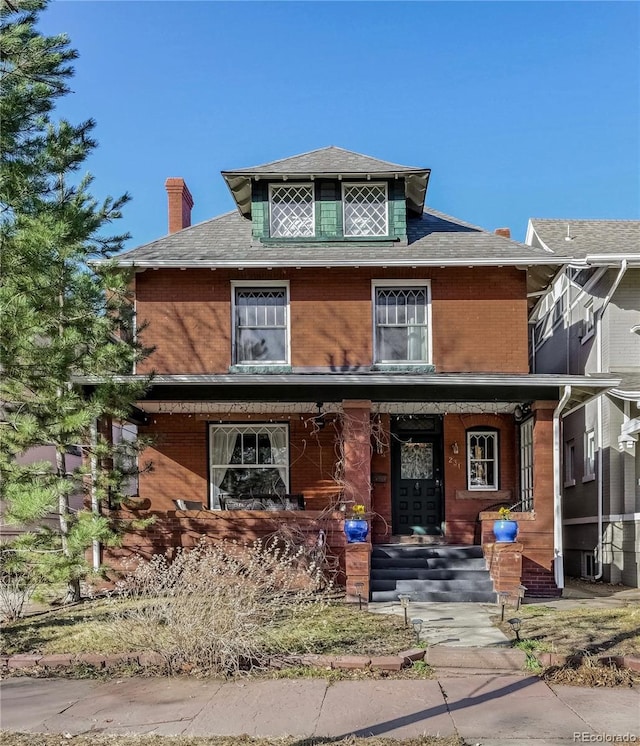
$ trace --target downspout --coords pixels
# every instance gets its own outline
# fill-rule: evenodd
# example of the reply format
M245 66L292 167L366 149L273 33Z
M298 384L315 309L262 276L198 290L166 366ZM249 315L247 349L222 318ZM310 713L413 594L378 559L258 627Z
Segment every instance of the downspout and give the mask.
M603 393L598 397L597 412L597 426L598 470L597 493L597 546L598 570L593 580L598 580L603 577L603 512L604 490L603 457L603 439L602 435L603 423ZM598 313L596 320L596 373L602 373L602 359L603 355L602 346L602 319L611 299L627 270L628 263L625 258L621 263L620 269L611 289L605 298L602 306Z
M98 435L97 420L93 420L90 429L91 446L90 469L91 488L90 492L91 498L91 511L95 516L99 515L99 504L97 483L98 469L98 465L96 452L98 441ZM101 546L99 540L93 540L92 545L92 565L94 572L100 569L100 560Z
M554 491L554 577L556 585L559 589L564 589L563 539L562 508L561 453L561 426L560 419L561 413L570 398L572 389L570 385L565 385L561 399L553 412L553 461L554 469L553 473Z

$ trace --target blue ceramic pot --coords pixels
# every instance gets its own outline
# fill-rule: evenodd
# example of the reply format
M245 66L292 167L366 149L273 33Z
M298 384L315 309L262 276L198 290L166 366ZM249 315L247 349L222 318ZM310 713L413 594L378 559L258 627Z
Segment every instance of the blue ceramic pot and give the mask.
M517 521L507 520L498 520L494 522L493 530L495 538L497 542L514 542L516 539L518 531L518 525Z
M363 519L347 519L344 523L344 531L348 543L354 543L365 542L368 536L369 526L367 521Z

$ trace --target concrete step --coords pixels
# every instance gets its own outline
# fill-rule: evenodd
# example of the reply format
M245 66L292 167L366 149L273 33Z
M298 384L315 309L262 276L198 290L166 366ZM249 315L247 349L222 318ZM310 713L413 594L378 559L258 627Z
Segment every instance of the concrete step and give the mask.
M526 661L526 656L523 650L504 647L494 648L479 648L437 645L432 645L427 648L425 660L429 665L438 669L447 668L491 669L493 671L523 671Z
M432 546L387 544L385 545L375 545L372 549L372 557L383 557L395 559L405 558L408 559L434 559L438 558L453 559L475 559L483 557L481 546Z
M456 580L440 580L396 579L371 579L371 591L396 591L397 593L410 594L412 600L417 600L416 594L424 592L458 591L462 592L473 591L493 593L493 584L490 578L482 578L475 580L462 579Z
M412 602L468 603L496 603L496 595L493 590L478 591L459 589L447 591L436 591L416 590L406 591L399 588L393 590L371 591L371 602L391 602L399 600L399 595L405 593L410 593Z
M371 563L371 567L376 569L391 568L419 568L432 570L437 569L464 570L486 570L486 561L482 558L460 559L434 558L392 558L377 556L372 556Z
M405 568L401 567L389 568L371 568L371 580L419 580L442 581L451 581L456 580L477 582L489 579L489 573L483 568L478 570L450 568L433 570L429 569L422 569L413 567Z

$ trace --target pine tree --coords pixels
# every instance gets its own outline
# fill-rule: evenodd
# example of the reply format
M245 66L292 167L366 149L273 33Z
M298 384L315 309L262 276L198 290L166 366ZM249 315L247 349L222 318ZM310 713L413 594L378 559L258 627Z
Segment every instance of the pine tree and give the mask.
M117 501L136 455L136 443L125 442L113 447L108 437L96 436L96 421L126 418L132 402L140 395L140 386L118 383L117 377L131 373L144 351L134 342L132 305L128 293L130 278L109 263L92 266L95 259L107 260L122 247L127 235L104 236L102 230L120 217L129 195L99 203L90 195L91 177L78 172L96 144L92 137L95 124L91 119L76 125L64 120L54 121L55 102L67 93L76 54L65 35L43 36L35 27L47 0L14 0L2 8L0 122L0 240L2 271L0 282L0 347L2 374L0 385L0 492L7 520L30 524L53 512L60 523L56 532L41 529L22 536L18 549L38 558L38 565L47 578L68 582L70 597L79 598L80 580L90 570L84 555L93 541L116 541L109 521L94 508L106 499ZM38 445L55 446L55 463L20 464L15 457ZM69 496L91 483L92 510L70 511ZM65 455L79 447L86 457L84 467L68 473ZM78 377L95 376L96 386L89 388L73 383Z

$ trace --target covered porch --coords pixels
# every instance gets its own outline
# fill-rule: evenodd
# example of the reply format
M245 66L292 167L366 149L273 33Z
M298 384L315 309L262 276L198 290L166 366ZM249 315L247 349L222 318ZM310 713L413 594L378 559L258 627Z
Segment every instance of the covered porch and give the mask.
M559 434L553 434L559 400L568 408L613 384L584 377L479 374L437 375L352 373L348 374L282 374L211 376L157 376L145 399L139 402L140 432L153 437L153 444L143 458L153 463L153 470L141 475L137 496L128 502L128 511L137 516L155 516L154 525L136 534L128 534L121 549L109 551L106 561L117 562L132 552L147 554L193 544L201 538L251 540L287 530L309 545L320 542L334 558L339 570L338 581L356 596L355 583L364 583L360 593L368 595L371 546L409 540L457 545L485 545L490 562L499 563L489 528L498 505L514 506L520 526L521 570L517 580L531 589L531 595L551 595L559 591L553 569L562 553L555 528L559 506L555 485ZM364 545L347 544L341 527L352 505L364 504L372 530Z

